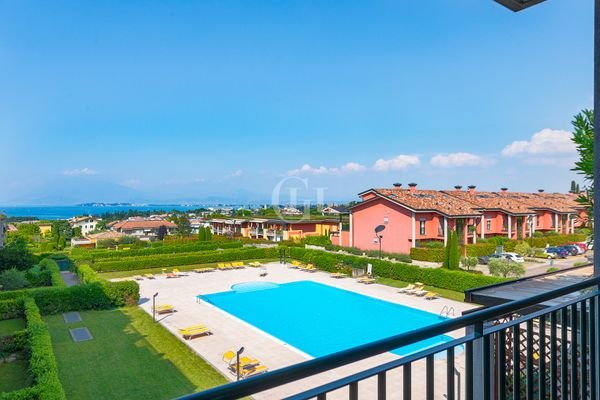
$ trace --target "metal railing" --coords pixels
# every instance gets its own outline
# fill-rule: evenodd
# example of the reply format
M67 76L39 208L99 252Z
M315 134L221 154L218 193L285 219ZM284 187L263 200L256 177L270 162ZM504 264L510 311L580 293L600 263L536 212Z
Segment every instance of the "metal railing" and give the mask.
M600 322L598 315L600 308L599 276L572 285L521 300L479 310L423 328L283 368L261 375L182 397L187 400L214 400L235 399L268 390L409 345L464 328L464 334L459 338L376 366L290 396L286 400L314 399L323 400L332 392L352 400L366 397L359 397L361 386L368 384L375 387L372 398L434 399L444 397L450 400L464 398L468 400L477 399L597 399L599 381L598 359ZM458 363L463 370L462 374L456 374ZM539 310L540 303L551 305ZM415 372L420 373L417 381Z

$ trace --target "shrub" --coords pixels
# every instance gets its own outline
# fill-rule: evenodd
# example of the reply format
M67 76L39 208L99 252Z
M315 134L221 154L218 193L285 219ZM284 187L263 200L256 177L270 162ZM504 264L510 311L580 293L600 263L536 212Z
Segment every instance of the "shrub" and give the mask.
M546 272L549 273L559 271L559 268L555 267L551 267L549 268L548 268Z
M139 286L136 282L128 281L110 282L102 278L91 268L87 265L82 265L77 267L77 274L83 284L99 285L112 304L117 307L136 304L139 299Z
M28 282L28 286L36 287L43 286L48 286L50 283L50 271L38 264L29 269L25 272L25 276Z
M412 264L397 263L375 259L367 259L355 256L330 253L293 247L289 249L291 257L308 263L312 263L320 269L331 272L335 272L342 265L365 266L370 262L373 266L373 273L377 276L409 282L422 282L427 285L463 292L468 289L488 285L505 281L506 279L441 268L421 268Z
M320 235L318 236L309 236L302 239L302 243L310 245L324 246L332 244L332 243L328 235Z
M24 288L29 286L29 282L26 277L26 273L15 268L11 268L0 273L0 285L3 290L15 290Z
M515 252L522 256L531 256L536 253L535 252L527 242L522 241L515 245Z
M31 297L24 300L24 312L27 322L28 342L30 353L29 365L33 378L36 391L40 400L61 400L66 399L65 394L58 376L58 369L52 347L51 338L46 325L41 318L40 311L35 302Z
M278 248L255 248L251 247L249 248L218 251L211 251L178 255L174 255L170 257L158 256L152 256L124 259L116 261L97 262L91 266L97 272L120 271L142 269L156 267L169 267L185 265L232 261L251 259L278 258Z
M473 257L467 256L461 258L460 262L463 267L465 270L470 271L471 268L475 268L477 266L478 262L478 261L477 257Z
M482 243L470 244L465 246L467 256L476 257L484 256L492 254L496 251L496 244L493 242L486 242Z
M30 251L25 240L19 237L7 243L4 247L0 249L0 271L15 268L19 270L26 270L35 264L35 258Z
M364 250L353 247L347 247L330 244L325 246L324 246L326 250L331 251L343 251L355 255L362 255L364 254L370 257L379 258L379 254L378 250ZM382 252L382 257L386 257L391 259L395 259L401 262L409 263L413 262L411 258L408 254L400 253L394 253ZM298 244L292 244L291 247L303 247L302 245L298 246Z
M424 246L424 247L429 248L443 248L444 246L443 242L439 241L427 241Z
M23 314L22 306L23 308L23 303L22 299L8 299L6 300L0 300L0 320L12 319L14 318L21 317Z
M422 248L416 247L411 249L410 256L413 260L433 262L443 262L444 260L445 248Z
M512 276L517 277L523 276L525 273L525 269L523 265L509 260L503 259L490 259L488 265L489 270L491 274L495 276L506 277Z

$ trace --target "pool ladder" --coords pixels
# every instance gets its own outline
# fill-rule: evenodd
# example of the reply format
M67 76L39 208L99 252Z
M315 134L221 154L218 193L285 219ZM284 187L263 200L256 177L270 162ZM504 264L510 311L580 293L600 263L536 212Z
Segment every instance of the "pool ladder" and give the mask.
M449 307L448 305L445 305L442 309L439 315L443 317L455 316L455 311L453 307Z

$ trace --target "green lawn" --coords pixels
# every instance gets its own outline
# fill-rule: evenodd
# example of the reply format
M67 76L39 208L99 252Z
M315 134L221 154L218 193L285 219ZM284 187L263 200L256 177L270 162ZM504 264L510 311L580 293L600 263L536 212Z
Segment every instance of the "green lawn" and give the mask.
M176 268L182 271L190 271L197 268L215 268L218 263L208 263L206 264L199 264L187 265L171 267L158 267L125 271L120 271L100 273L99 274L102 278L110 280L111 279L128 277L150 273L157 274L161 274L163 269L169 272ZM243 260L246 265L250 262L256 261L264 263L277 261L280 259L252 259L248 260Z
M44 317L48 324L59 369L59 375L68 399L168 399L226 383L226 379L194 353L183 343L160 325L152 322L152 318L137 306L114 310L80 312L83 321L73 324L65 324L61 315ZM71 340L68 329L85 325L95 339L88 341L75 343Z
M11 335L16 332L26 328L25 320L20 318L15 319L5 320L0 321L0 337L5 336Z
M30 386L31 382L31 378L28 371L29 367L27 360L18 360L12 362L0 364L0 394L3 392L9 392Z
M453 300L457 301L464 302L464 293L447 289L444 289L426 285L425 284L424 289L438 293L442 297ZM377 277L377 283L389 286L400 288L407 286L409 283L397 280L386 278Z

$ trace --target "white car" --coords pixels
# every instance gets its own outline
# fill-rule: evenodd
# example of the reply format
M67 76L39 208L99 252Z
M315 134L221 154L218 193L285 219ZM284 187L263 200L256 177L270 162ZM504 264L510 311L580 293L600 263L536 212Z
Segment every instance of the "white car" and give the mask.
M501 254L511 261L517 262L520 263L524 263L525 261L523 257L516 253L512 252L506 252Z

